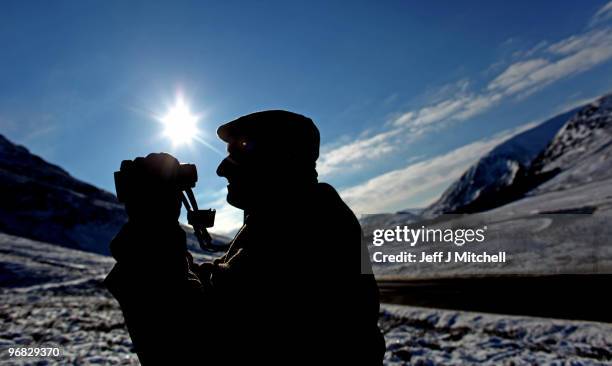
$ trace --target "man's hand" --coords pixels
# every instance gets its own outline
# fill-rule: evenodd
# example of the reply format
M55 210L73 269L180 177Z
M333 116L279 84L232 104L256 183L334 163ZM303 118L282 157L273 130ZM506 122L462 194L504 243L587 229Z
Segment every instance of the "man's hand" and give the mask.
M179 166L178 160L169 154L163 153L151 153L146 158L138 157L132 161L124 161L121 166L121 171L130 181L130 189L125 199L126 209L130 222L145 225L166 225L176 223L180 214L181 203L180 192L172 182L172 178Z

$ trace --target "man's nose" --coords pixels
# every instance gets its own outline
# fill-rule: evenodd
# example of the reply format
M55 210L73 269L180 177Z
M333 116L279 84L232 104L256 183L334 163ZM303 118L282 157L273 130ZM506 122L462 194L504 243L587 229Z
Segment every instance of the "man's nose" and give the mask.
M231 158L229 156L224 159L221 162L217 168L216 173L218 176L227 178L233 168L234 164Z

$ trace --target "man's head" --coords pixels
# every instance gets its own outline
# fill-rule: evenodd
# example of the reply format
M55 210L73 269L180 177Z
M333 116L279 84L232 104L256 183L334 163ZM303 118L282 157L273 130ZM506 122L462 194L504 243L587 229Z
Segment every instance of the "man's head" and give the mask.
M246 115L220 126L217 132L220 138L228 144L228 155L217 168L217 174L228 179L228 202L236 207L248 210L272 200L280 193L294 190L315 183L317 175L315 168L319 152L320 136L317 128L311 119L295 113L281 110L269 110Z

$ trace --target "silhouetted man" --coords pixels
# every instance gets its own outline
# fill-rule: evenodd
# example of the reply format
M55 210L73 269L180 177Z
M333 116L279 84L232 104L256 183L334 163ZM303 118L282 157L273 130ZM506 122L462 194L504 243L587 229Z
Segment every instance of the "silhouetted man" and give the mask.
M264 111L245 116L221 126L216 133L228 144L228 155L218 167L217 174L228 179L228 203L245 211L245 222L225 255L211 263L195 264L186 250L184 233L177 222L180 203L177 192L168 187L150 184L126 203L129 221L111 244L111 251L118 262L106 280L107 285L120 304L137 353L143 363L157 363L174 358L186 359L203 364L348 364L371 365L381 364L385 346L377 322L379 306L377 288L369 267L367 252L361 241L361 228L354 215L331 186L317 181L316 163L319 153L319 131L310 119L294 113L283 111ZM136 159L131 167L150 177L158 176L163 168L178 162L167 154L153 154L144 159ZM357 274L356 261L361 247L361 275Z

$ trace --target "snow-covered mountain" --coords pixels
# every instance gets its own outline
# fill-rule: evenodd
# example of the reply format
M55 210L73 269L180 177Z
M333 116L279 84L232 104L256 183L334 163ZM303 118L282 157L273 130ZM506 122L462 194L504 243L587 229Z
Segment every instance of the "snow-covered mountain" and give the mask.
M527 153L522 149L536 135L533 129L501 144L471 168L447 190L441 200L429 208L429 212L474 213L470 215L425 216L417 225L425 225L430 228L488 227L486 251L506 251L513 260L500 265L456 264L433 265L425 263L388 265L373 265L374 273L380 277L445 277L479 275L497 273L512 274L609 273L612 266L612 246L608 245L612 228L609 224L612 213L612 95L607 95L573 112L559 117L568 119L547 141L532 141L543 146L540 152L534 155L534 149ZM407 248L401 245L387 247L384 254L391 254L408 249L417 252L440 250L440 246ZM366 242L372 243L372 231L364 231ZM467 245L453 251L475 250ZM525 154L534 156L532 160L525 158ZM519 167L511 169L514 163Z
M607 141L603 132L597 132L606 119L611 117L609 105L612 96L604 96L593 103L568 111L542 123L535 127L519 134L499 145L472 166L442 194L440 198L426 209L423 216L434 217L444 213L479 212L499 206L517 199L549 179L559 172L573 166L569 161L576 163L575 158L583 153L589 156L597 155L596 159L602 159L601 152L597 150ZM591 175L603 173L601 167L593 163L588 171L580 170L587 181ZM553 166L551 159L556 162L560 159L567 162ZM577 139L587 139L578 144ZM608 109L598 107L600 104Z
M113 194L76 179L59 166L52 164L29 152L25 147L16 145L0 134L0 231L14 235L96 253L108 254L108 244L127 219L123 205L119 203ZM214 236L216 244L226 243L229 239L219 236ZM189 236L190 249L196 249L196 241L192 234Z

